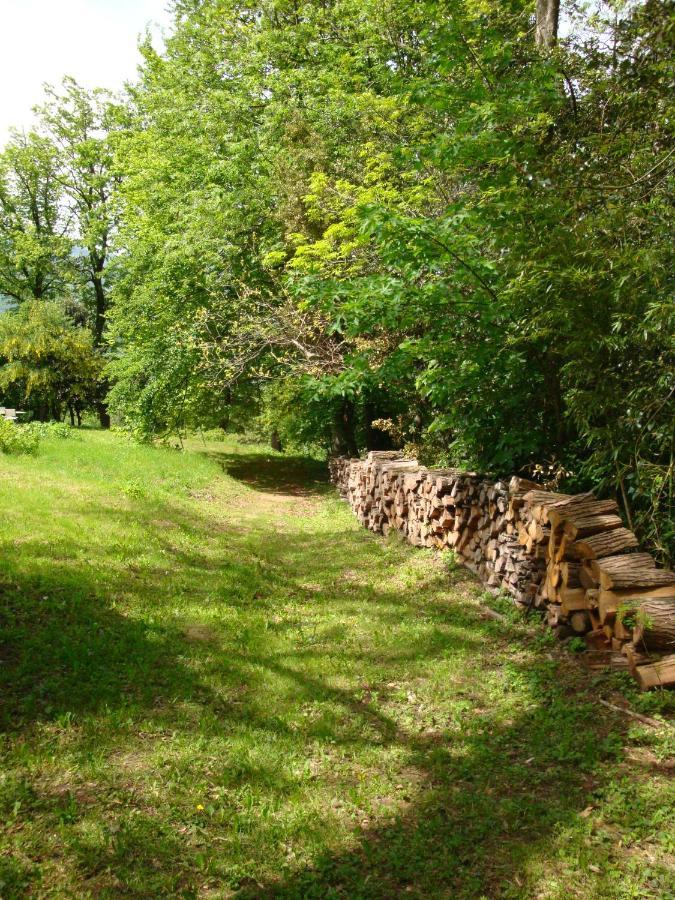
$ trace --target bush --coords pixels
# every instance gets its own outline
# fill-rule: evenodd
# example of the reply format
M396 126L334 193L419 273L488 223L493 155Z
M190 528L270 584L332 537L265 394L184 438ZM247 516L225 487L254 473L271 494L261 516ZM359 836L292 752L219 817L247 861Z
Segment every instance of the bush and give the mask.
M23 429L37 436L38 440L53 438L68 439L72 439L79 436L74 428L63 422L54 421L50 422L37 422L35 421L23 426Z
M40 435L29 426L22 426L4 418L0 418L0 451L7 454L26 454L33 455L37 454L40 440Z

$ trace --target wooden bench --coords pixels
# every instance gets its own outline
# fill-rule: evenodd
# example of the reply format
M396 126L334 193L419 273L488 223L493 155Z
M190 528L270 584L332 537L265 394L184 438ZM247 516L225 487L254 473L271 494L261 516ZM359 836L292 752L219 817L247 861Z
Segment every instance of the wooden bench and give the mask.
M24 414L24 411L4 407L0 407L0 415L7 420L12 421L16 421L19 416Z

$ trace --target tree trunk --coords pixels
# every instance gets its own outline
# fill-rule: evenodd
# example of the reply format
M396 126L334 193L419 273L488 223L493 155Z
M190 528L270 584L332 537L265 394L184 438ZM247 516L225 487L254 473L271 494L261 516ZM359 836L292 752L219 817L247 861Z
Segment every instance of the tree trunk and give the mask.
M104 401L100 400L96 402L97 415L98 413L100 427L104 429L110 429L111 421L107 405Z
M537 0L536 11L536 36L535 38L536 46L541 49L549 49L553 47L557 41L559 22L560 0Z
M550 430L551 439L555 441L558 447L564 446L568 436L568 425L565 414L561 382L562 359L555 351L550 348L545 353L543 365L546 412Z
M43 299L44 287L44 276L41 272L37 272L35 278L33 288L34 299L39 300Z
M68 410L70 418L70 421L71 427L75 427L75 414L73 404L69 402L67 406L68 406Z
M638 609L637 622L633 637L635 645L655 650L675 652L675 597L671 598L650 598L641 603Z
M270 445L273 450L277 452L282 452L282 444L280 436L277 430L275 429L271 432L270 441Z
M95 314L93 334L94 346L99 347L102 342L103 332L105 327L107 306L105 293L102 281L102 270L94 271L92 281L95 298Z
M335 456L349 456L354 457L358 456L358 450L355 439L354 418L354 407L352 401L345 400L338 409L334 417L331 444L331 453Z
M111 422L107 404L105 400L109 386L108 380L104 378L99 383L97 392L98 396L95 401L95 406L99 420L100 427L106 430L110 428Z
M223 391L222 398L223 405L221 414L218 420L218 427L226 432L230 424L231 416L231 408L233 399L232 395L232 391L230 387L225 387Z

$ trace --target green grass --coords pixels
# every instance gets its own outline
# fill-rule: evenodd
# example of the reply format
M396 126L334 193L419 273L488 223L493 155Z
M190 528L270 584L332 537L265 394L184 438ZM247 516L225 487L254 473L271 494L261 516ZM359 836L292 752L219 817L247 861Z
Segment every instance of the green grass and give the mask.
M536 625L513 618L508 628L480 617L480 586L442 557L363 532L324 480L323 466L244 445L192 443L185 452L134 445L115 435L89 431L76 440L47 439L36 458L0 457L0 823L0 897L348 897L661 898L673 895L672 794L668 758L671 729L639 726L597 704L599 695L658 716L668 710L667 694L638 696L626 676L595 673L551 643Z

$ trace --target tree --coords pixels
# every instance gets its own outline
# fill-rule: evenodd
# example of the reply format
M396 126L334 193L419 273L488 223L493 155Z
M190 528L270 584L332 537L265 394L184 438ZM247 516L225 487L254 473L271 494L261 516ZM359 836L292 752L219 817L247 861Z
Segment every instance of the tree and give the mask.
M64 188L60 177L57 147L49 139L34 132L25 133L13 132L9 142L0 156L0 293L20 302L30 299L43 300L61 297L68 291L73 272L71 253L72 245L69 233L71 222L64 205Z
M231 0L176 3L176 28L162 56L147 46L140 84L134 89L131 120L120 141L122 224L119 239L121 277L115 289L112 332L119 344L112 399L129 425L151 433L199 419L243 391L261 396L265 422L288 442L291 432L352 450L372 446L376 422L431 461L465 465L503 474L549 466L570 490L593 486L621 498L628 516L665 555L672 544L673 428L671 261L672 99L669 94L674 21L661 0L617 10L599 5L592 16L579 14L567 38L557 41L558 4L539 2L534 29L531 2L329 0L322 4L242 3Z
M0 387L25 409L31 411L40 420L55 419L60 420L65 410L69 412L73 425L76 417L79 423L82 411L94 403L102 370L102 361L93 344L90 332L85 328L73 326L60 305L53 301L27 300L16 310L0 314Z
M538 47L545 49L550 49L557 42L560 11L560 0L537 0L536 13L536 43Z
M180 3L176 30L162 58L147 46L141 83L133 91L134 123L120 140L120 160L125 176L120 192L124 210L120 241L123 274L116 289L113 329L125 351L113 368L117 383L111 394L120 414L158 429L165 420L167 393L174 391L171 408L185 411L199 407L186 398L214 397L254 380L261 384L290 364L305 376L308 351L315 366L321 367L324 350L332 356L344 342L339 334L318 333L312 321L322 316L293 315L288 303L283 264L293 256L296 236L304 243L319 238L324 224L308 200L314 177L326 170L346 180L369 167L364 147L371 133L386 133L389 144L405 132L395 103L387 100L384 87L398 77L391 67L392 54L407 69L414 65L394 47L402 31L417 28L419 19L397 9L375 29L358 2L305 6L302 15L281 5L263 6L259 16L239 2ZM306 332L269 338L271 324L293 321L310 323ZM238 371L238 384L217 385L217 374L232 351L236 358L225 369ZM337 405L352 403L346 395ZM354 83L345 91L344 78Z
M118 179L115 173L112 140L118 106L110 93L101 89L85 90L73 78L65 77L60 92L50 86L46 87L48 102L37 109L41 123L58 154L58 179L63 191L63 201L68 205L75 243L87 252L76 257L85 282L92 291L91 301L85 296L90 315L94 346L99 347L103 342L108 306L108 266L115 223L113 192Z

